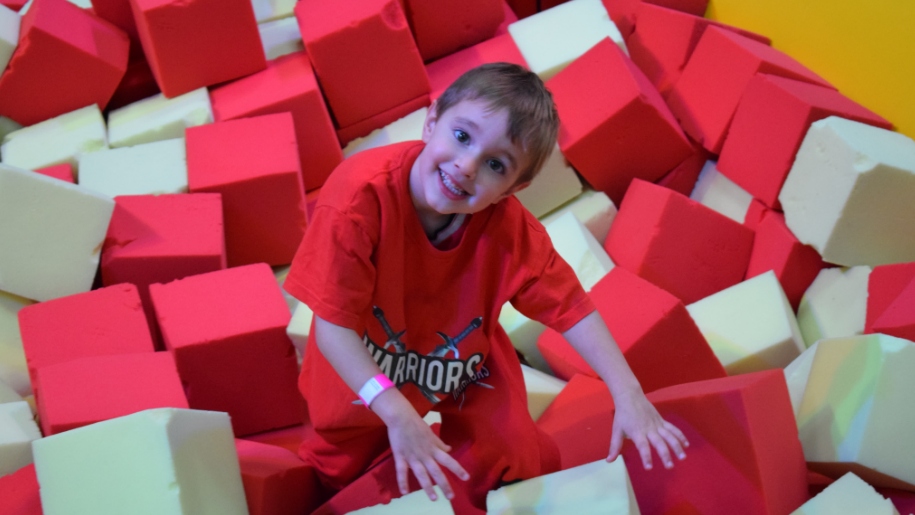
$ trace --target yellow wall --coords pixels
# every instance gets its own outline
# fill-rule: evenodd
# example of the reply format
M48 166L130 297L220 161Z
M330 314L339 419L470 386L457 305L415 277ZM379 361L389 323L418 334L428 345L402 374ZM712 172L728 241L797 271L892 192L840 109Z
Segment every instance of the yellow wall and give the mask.
M829 81L842 93L892 122L898 131L915 139L915 0L709 0L707 17L770 37L774 47L786 53Z

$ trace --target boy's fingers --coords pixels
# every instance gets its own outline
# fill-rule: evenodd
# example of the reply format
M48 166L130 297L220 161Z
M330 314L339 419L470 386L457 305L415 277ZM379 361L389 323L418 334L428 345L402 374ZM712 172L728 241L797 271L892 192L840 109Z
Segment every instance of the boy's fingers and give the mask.
M650 433L648 438L654 448L659 456L665 468L672 468L673 464L667 440L658 433Z
M410 462L410 467L417 479L421 487L427 494L430 500L434 501L438 498L433 488L433 485L423 463L417 460L415 460Z
M684 459L686 456L681 442L673 432L665 428L660 428L658 431L665 441L667 445L673 452L680 460Z
M430 459L426 464L426 468L434 481L442 490L447 499L453 499L454 494L449 481L441 469L435 461Z
M407 474L408 468L403 458L399 455L395 455L395 467L398 486L402 495L406 495L408 492L408 485Z
M645 436L643 435L633 439L634 442L643 462L643 466L645 470L650 470L652 466L651 445Z
M451 456L446 452L438 451L434 453L434 458L437 463L442 465L456 475L460 479L465 481L469 479L469 473Z
M669 422L665 421L664 426L667 430L671 432L681 443L684 448L689 446L688 440L682 431L677 427Z
M612 462L618 457L621 450L624 438L623 432L618 428L614 428L612 433L609 454L606 460Z

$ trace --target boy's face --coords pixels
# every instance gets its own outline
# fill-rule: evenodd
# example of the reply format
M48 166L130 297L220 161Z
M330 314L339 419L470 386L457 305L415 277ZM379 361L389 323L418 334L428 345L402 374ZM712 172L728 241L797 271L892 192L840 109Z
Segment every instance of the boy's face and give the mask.
M457 213L475 213L527 186L528 182L515 184L528 163L528 157L520 146L512 143L508 135L508 112L504 109L490 111L482 100L464 100L451 107L439 117L435 115L436 105L430 106L423 130L423 140L427 145L420 153L410 172L410 191L420 216L432 217Z

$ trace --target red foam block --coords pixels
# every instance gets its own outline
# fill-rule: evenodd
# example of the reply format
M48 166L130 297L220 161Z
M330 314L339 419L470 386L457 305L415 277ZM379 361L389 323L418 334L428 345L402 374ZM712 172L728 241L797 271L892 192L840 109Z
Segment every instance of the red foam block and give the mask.
M283 448L288 450L296 454L305 436L303 424L294 426L283 428L245 436L244 439L246 440Z
M640 17L642 6L650 3L698 16L703 16L707 7L708 0L601 0L622 36L628 40L638 25L637 21Z
M119 28L127 34L130 39L130 60L145 59L142 48L132 10L130 0L90 0L92 8L95 14L101 18L106 20Z
M504 19L503 0L406 0L406 10L419 52L424 61L430 61L491 38Z
M660 96L644 75L610 39L605 38L547 82L547 86L552 92L560 118L559 144L563 154L594 189L603 191L618 205L633 178L656 181L690 155L690 144Z
M187 129L186 136L189 192L221 193L225 228L225 248L229 266L263 262L273 265L289 265L304 234L306 224L305 201L293 119L289 112L249 118L217 122Z
M628 191L605 241L604 247L614 262L673 294L687 305L742 281L748 266L754 237L752 230L683 195L663 187L639 180L634 180Z
M210 93L215 122L278 113L289 112L293 117L304 186L307 191L319 188L333 170L343 159L342 150L322 94L320 90L309 58L305 52L297 52L270 61L266 70L213 89Z
M140 100L159 94L160 90L149 64L144 57L140 57L128 63L127 70L107 106L108 111L114 110Z
M746 280L772 270L778 279L792 307L796 311L803 295L819 273L826 265L816 250L811 246L800 243L787 226L783 214L773 211L767 211L755 228L755 238L746 274Z
M466 71L486 63L503 62L513 63L528 68L527 64L510 34L505 34L482 42L439 59L426 65L426 71L429 78L431 89L430 97L433 101L438 98L450 84Z
M3 493L3 502L0 502L0 515L43 515L40 497L40 491L34 464L29 464L15 472L4 476L0 476L0 489Z
M188 409L188 405L175 364L174 358L168 352L146 352L146 353L88 357L38 368L37 383L41 393L38 409L42 432L46 436L153 408L168 407Z
M127 68L129 40L125 33L110 23L97 17L65 0L35 0L21 21L19 42L4 73L0 77L0 113L26 126L93 104L105 108Z
M873 322L870 331L877 333L881 333L906 339L915 342L915 280L912 280Z
M696 142L689 140L691 145L692 153L687 156L682 162L655 183L659 185L680 193L686 196L690 195L694 189L700 174L707 161L712 158L712 155Z
M153 343L143 310L137 287L131 284L120 284L51 300L24 307L18 312L19 326L33 388L36 387L36 375L39 368L84 357L149 352L154 350ZM40 400L40 391L35 394Z
M537 13L538 11L538 0L506 0L507 4L519 19L522 19Z
M665 469L654 457L652 470L643 470L640 456L631 441L625 442L623 454L638 503L643 513L671 514L676 513L770 515L790 513L807 501L807 471L784 375L780 369L674 386L647 395L663 417L683 431L689 442L686 459L675 463L673 469Z
M344 128L418 98L428 95L429 86L422 60L401 7L397 0L340 0L333 2L318 0L301 0L296 4L295 12L305 46L339 129Z
M374 115L346 127L341 128L336 131L337 137L343 147L353 140L360 137L366 136L376 129L382 128L399 119L404 117L413 112L422 108L430 105L430 99L428 95L423 95L383 112Z
M295 351L285 332L291 315L271 269L265 264L254 264L198 275L165 284L150 285L150 292L165 345L173 353L191 408L229 412L236 436L242 436L302 423L303 403L296 388L297 366Z
M537 421L537 426L553 438L559 448L563 470L582 465L608 457L614 413L614 405L612 397L605 383L595 378L579 374L572 377Z
M315 497L312 491L316 486L316 478L312 469L305 464L296 454L286 449L266 444L236 439L235 445L239 460L242 482L244 488L249 514L254 515L299 515L310 512L314 507L309 502Z
M865 326L865 333L875 333L874 326L877 321L894 302L911 282L915 281L915 262L876 266L869 275L867 304Z
M0 4L1 4L15 11L19 11L27 2L29 0L0 0Z
M130 0L138 32L146 58L161 90L168 99L193 90L238 78L263 70L266 66L266 60L250 0Z
M726 373L682 303L676 297L621 267L616 267L592 288L590 295L617 342L629 365L645 392L681 383L725 377ZM550 367L560 379L569 380L576 374L598 377L560 334L548 328L538 340L537 345Z
M714 154L719 154L736 108L749 82L757 72L781 76L831 88L830 84L787 55L760 42L718 27L707 27L696 46L679 79L667 97L669 106L687 133Z
M507 0L502 0L503 20L501 24L497 28L493 37L509 34L508 30L508 26L514 22L518 21L518 17L512 9Z
M744 225L750 229L755 231L756 228L768 212L773 210L758 200L753 198L748 208L744 220Z
M35 172L74 184L76 183L73 178L72 165L68 163L56 165L36 169Z

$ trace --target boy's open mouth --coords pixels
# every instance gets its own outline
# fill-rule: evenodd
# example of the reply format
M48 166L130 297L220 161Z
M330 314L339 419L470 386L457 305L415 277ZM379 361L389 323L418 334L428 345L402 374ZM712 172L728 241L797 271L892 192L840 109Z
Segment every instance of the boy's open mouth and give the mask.
M463 197L469 195L469 193L465 191L452 181L449 176L439 169L438 172L442 182L447 191L458 197Z

